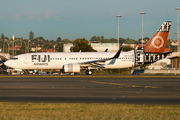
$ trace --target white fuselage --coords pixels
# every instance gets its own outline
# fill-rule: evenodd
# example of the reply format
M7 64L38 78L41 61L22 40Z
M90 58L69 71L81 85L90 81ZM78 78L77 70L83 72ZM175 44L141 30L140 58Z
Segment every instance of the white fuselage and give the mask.
M113 52L78 52L64 53L59 52L55 53L28 53L15 56L11 59L6 62L5 65L6 65L13 68L20 69L62 69L63 67L63 65L72 63L79 64L83 63L84 62L93 61L103 59L113 58L112 57L117 53ZM133 67L134 65L134 52L121 52L121 53L119 57L120 58L109 60L102 64L102 69L116 69ZM98 69L93 67L90 69ZM83 65L80 66L83 67Z

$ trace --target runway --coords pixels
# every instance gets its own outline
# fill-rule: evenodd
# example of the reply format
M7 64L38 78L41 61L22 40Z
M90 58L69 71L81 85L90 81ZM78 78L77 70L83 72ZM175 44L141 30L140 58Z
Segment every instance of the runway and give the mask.
M58 77L44 76L40 77L32 76L16 77L18 76L12 77L9 76L5 77L0 77L0 102L29 102L38 103L42 102L49 103L105 103L111 103L134 104L151 104L174 105L180 105L180 78L155 78L145 77L141 78L133 77L127 78L129 77L113 77L109 76L101 77Z

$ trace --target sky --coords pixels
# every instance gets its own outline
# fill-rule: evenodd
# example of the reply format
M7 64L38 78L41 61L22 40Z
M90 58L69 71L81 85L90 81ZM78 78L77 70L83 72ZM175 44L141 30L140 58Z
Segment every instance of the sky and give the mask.
M120 15L123 17L119 18L119 36L123 38L128 38L132 39L137 40L141 38L142 30L142 16L139 12L147 12L143 17L143 36L151 38L164 21L172 21L172 24L169 35L169 39L177 39L176 33L177 31L177 10L175 10L176 7L180 7L180 0L2 0L0 6L0 34L4 33L3 34L7 37L12 38L12 34L16 37L22 37L28 39L29 37L29 32L33 31L35 37L44 37L44 39L55 40L59 37L62 39L68 38L66 39L74 40L78 38L84 38L90 40L92 36L103 36L108 39L113 38L117 39L118 35L118 19L115 15Z

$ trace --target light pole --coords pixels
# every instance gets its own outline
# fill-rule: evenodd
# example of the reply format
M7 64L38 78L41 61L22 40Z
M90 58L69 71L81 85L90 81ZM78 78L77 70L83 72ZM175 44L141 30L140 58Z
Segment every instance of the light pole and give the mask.
M142 13L142 51L143 49L143 14L147 14L144 12L140 12L141 15Z
M178 42L177 48L177 52L180 52L180 45L179 32L179 13L180 7L178 7L174 9L177 10L177 34L176 32L177 36L177 44Z
M8 46L8 54L10 54L9 51L9 45L10 45L12 41L11 40L8 44L7 42Z
M23 41L25 45L25 54L26 52L26 41L24 41L22 40L26 40L22 38L21 43L22 45Z
M16 54L16 42L19 40L16 40L15 43L15 56Z
M28 54L29 52L29 41L31 40L28 40Z
M116 15L117 18L118 16L118 51L119 49L119 17L123 17L120 15Z
M26 40L24 42L27 40L28 47L27 45L28 48L28 52L26 49L27 53L29 53L29 41L31 40L23 39L22 37L22 40ZM26 44L25 42L25 46L26 48Z
M22 41L17 39L18 40L14 41L15 45L15 53L14 53L16 56L16 44L18 41Z
M14 57L14 44L15 36L13 34L12 38L13 42L12 40L12 54Z
M3 53L5 53L4 47L5 47L6 40L4 40L3 43ZM8 43L7 42L7 44L8 44Z
M27 42L23 41L25 44L25 54L26 52L26 43Z

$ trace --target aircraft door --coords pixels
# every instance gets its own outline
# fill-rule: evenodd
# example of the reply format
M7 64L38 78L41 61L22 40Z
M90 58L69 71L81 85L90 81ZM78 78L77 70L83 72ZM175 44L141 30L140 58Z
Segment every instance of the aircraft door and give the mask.
M28 64L28 55L24 55L24 64Z

